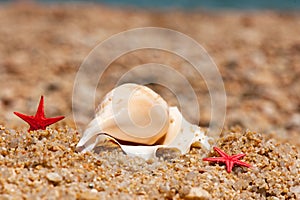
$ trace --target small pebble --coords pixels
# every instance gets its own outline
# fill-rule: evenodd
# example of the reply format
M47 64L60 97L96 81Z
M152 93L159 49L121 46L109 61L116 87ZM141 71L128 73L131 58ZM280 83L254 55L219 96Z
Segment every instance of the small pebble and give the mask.
M180 150L176 148L158 148L156 152L156 157L161 158L164 160L168 160L168 161L176 158L180 156L181 154Z
M47 173L46 178L50 181L56 184L60 183L62 180L62 178L59 174L55 173Z
M188 195L184 197L186 198L184 199L193 200L207 200L211 199L211 195L205 190L200 187L192 187Z
M85 192L78 194L78 200L99 200L99 197L96 195L98 194L92 191L88 191L86 192Z

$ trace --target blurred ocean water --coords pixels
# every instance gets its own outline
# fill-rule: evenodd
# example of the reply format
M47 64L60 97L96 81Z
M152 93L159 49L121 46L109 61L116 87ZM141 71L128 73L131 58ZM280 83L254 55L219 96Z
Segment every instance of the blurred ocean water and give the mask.
M289 10L296 10L300 9L300 0L36 0L36 2L57 3L69 3L73 2L88 3L86 2L95 3L99 3L116 6L121 6L151 8L180 8L191 9L198 8L221 9L245 9L249 10L264 9ZM8 0L0 0L0 2L13 2Z

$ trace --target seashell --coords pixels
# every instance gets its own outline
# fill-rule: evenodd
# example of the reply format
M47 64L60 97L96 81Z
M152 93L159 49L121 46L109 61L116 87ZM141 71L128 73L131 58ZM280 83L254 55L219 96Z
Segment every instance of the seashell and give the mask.
M199 126L191 124L184 119L177 107L169 107L163 98L148 87L131 83L127 83L115 88L105 96L97 111L95 117L90 123L84 132L82 137L77 145L76 150L83 152L92 151L97 147L103 145L108 139L119 145L124 152L129 155L142 157L146 159L155 156L157 149L165 147L172 148L177 148L183 154L188 152L192 143L199 141L205 148L210 149L209 139Z

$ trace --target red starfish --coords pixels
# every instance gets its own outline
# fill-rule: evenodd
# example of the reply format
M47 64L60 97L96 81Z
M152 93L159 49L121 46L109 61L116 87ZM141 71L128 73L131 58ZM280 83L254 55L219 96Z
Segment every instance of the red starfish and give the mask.
M224 152L220 149L216 147L212 148L220 155L222 156L220 157L215 157L203 158L203 161L219 162L224 163L226 164L226 168L228 173L230 173L231 172L233 167L235 164L247 167L251 167L251 165L246 163L239 160L240 159L246 155L247 154L239 154L230 156Z
M15 116L16 115L25 121L30 125L30 127L28 131L31 131L40 129L45 130L47 126L48 126L61 120L65 117L64 116L60 116L51 118L46 118L44 112L44 99L42 95L40 101L36 114L34 115L36 116L31 116L22 114L17 112L14 112Z

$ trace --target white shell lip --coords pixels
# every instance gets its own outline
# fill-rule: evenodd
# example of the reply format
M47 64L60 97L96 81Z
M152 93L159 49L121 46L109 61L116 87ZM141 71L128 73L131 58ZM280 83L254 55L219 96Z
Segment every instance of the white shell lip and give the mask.
M148 87L135 84L124 84L114 89L106 95L103 101L100 105L100 108L95 117L90 123L88 127L84 132L83 136L77 145L76 150L82 152L93 151L95 147L103 145L106 140L111 140L118 144L125 153L130 156L138 156L147 159L155 156L157 149L162 147L179 149L182 154L188 153L192 144L197 141L199 141L205 149L210 149L209 141L211 138L207 137L201 128L186 121L180 112L177 107L169 107L163 99L156 93L149 88ZM113 126L117 126L112 119L116 115L120 114L120 110L124 109L124 104L121 103L117 113L112 112L112 93L118 89L122 90L120 94L122 94L118 101L122 100L124 91L127 92L138 89L138 93L134 93L143 101L147 101L150 98L149 102L155 105L156 103L160 105L162 109L167 115L167 122L163 124L163 127L159 135L150 142L146 139L144 143L139 141L144 140L144 138L138 138L136 141L134 137L123 136L120 130ZM117 140L119 140L140 143L140 145L126 145L122 144ZM150 117L155 117L159 120L164 120L166 117L159 118L159 114L155 113ZM116 132L108 132L104 130L114 131L115 129ZM150 106L145 109L152 109ZM145 107L137 107L140 109ZM143 115L137 117L143 117ZM141 112L145 114L146 112ZM121 135L116 135L116 133Z

